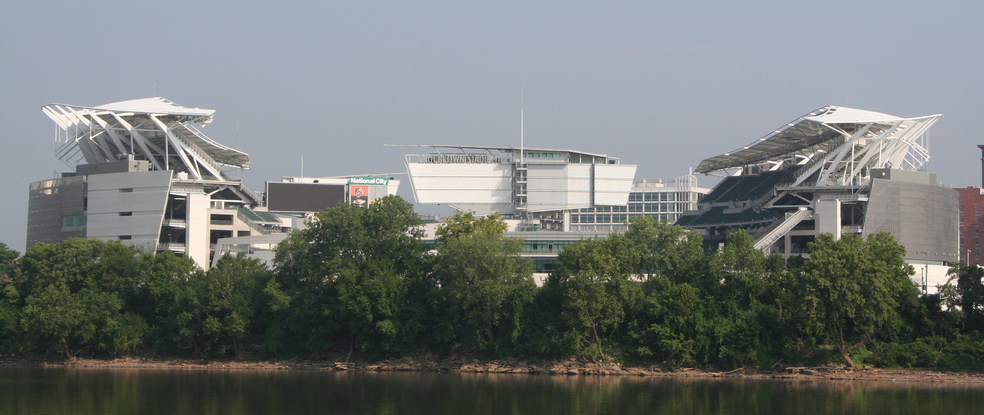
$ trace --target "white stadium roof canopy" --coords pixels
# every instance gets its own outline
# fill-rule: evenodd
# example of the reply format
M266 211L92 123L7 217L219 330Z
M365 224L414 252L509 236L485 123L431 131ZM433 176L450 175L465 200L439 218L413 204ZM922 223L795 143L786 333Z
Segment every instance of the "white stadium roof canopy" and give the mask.
M183 107L161 97L148 98L116 102L93 107L61 104L48 104L41 109L62 129L63 134L58 140L65 143L57 152L58 157L70 165L107 162L119 160L120 155L132 154L151 161L155 169L167 169L189 172L193 178L223 177L222 167L249 168L249 157L246 153L214 141L197 129L194 124L206 124L212 121L215 110Z
M695 168L695 173L707 173L715 171L746 166L773 160L782 159L811 152L809 150L825 144L838 144L858 131L865 129L873 133L895 129L891 134L908 139L914 138L905 132L906 126L925 120L937 120L941 115L913 118L903 118L876 112L844 107L826 106L807 114L791 122L750 144L727 153L705 159ZM919 129L919 136L925 130Z

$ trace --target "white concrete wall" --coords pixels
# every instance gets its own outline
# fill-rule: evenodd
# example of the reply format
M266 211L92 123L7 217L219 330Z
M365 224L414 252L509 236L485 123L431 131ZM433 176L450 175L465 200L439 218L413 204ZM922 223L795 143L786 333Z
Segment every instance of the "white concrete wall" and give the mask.
M88 175L87 237L105 240L119 240L121 236L132 238L122 241L128 244L142 246L152 250L156 248L170 187L170 171L154 171L152 172L136 172ZM120 212L130 212L130 216L120 216Z
M480 214L486 214L498 211L510 210L512 202L512 165L507 163L487 164L444 164L408 163L407 168L410 176L416 203L427 204L446 204L469 210L473 210Z
M591 207L592 173L592 166L588 164L529 164L527 172L527 206L530 211L544 211Z
M839 240L841 236L841 202L837 199L820 199L816 203L815 217L817 221L817 228L820 233L829 233L833 235L835 240Z
M619 205L624 207L628 202L629 193L633 186L633 182L637 166L633 165L610 165L598 164L594 166L595 170L594 175L594 204L602 206L612 206Z
M186 255L192 259L203 268L208 268L211 247L210 240L210 197L203 193L191 193L187 195L187 217L186 240Z
M932 264L925 262L909 261L909 264L914 267L915 272L911 277L912 281L919 289L922 294L935 294L939 292L939 288L945 285L951 276L948 274L950 267L944 265Z

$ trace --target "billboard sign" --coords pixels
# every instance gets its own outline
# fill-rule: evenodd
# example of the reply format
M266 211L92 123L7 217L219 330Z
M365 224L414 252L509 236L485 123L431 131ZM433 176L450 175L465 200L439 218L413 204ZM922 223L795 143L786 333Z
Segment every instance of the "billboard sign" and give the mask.
M345 185L273 182L267 182L266 202L269 210L275 212L296 212L300 213L320 211L346 201Z
M365 185L350 185L350 203L359 207L363 207L368 205L369 195L369 186Z

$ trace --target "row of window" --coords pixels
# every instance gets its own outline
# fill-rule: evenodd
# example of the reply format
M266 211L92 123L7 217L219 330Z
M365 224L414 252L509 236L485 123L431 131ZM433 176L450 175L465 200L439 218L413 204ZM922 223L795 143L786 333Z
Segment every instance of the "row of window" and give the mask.
M87 222L85 215L76 215L72 216L63 216L63 228L70 228L85 227Z
M529 252L532 251L537 251L558 252L563 251L566 246L578 241L567 241L563 240L557 241L536 241L526 240L523 244L523 251Z
M629 212L682 212L688 210L686 204L682 203L675 204L673 203L629 203Z
M572 211L572 212L591 213L598 213L621 212L628 212L628 206L600 206L593 208L584 208Z
M663 192L631 192L629 195L629 201L675 201L677 200L684 201L688 200L685 193Z
M533 152L529 153L524 153L524 157L529 158L539 158L556 159L560 159L562 156L558 153L542 153Z
M980 208L979 205L975 205L974 207L974 211L975 213L979 213L980 212ZM964 205L960 205L959 208L960 212L964 212Z
M580 213L610 213L631 212L635 213L646 212L683 212L688 210L688 203L630 203L626 206L604 206L592 208L584 208L574 211Z
M676 220L678 215L672 213L666 214L647 213L645 214L571 214L571 224L615 223L623 223L629 220L629 218L637 216L647 216L657 220L671 222Z

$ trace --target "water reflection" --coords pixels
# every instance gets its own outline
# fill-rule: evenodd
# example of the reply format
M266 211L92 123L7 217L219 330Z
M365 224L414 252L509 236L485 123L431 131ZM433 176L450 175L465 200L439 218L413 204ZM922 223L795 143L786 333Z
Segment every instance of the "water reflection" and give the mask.
M984 390L975 385L832 381L800 382L760 380L727 380L615 377L422 373L384 373L300 371L223 371L48 369L1 368L0 373L0 414L429 414L802 414L977 414L984 408Z

